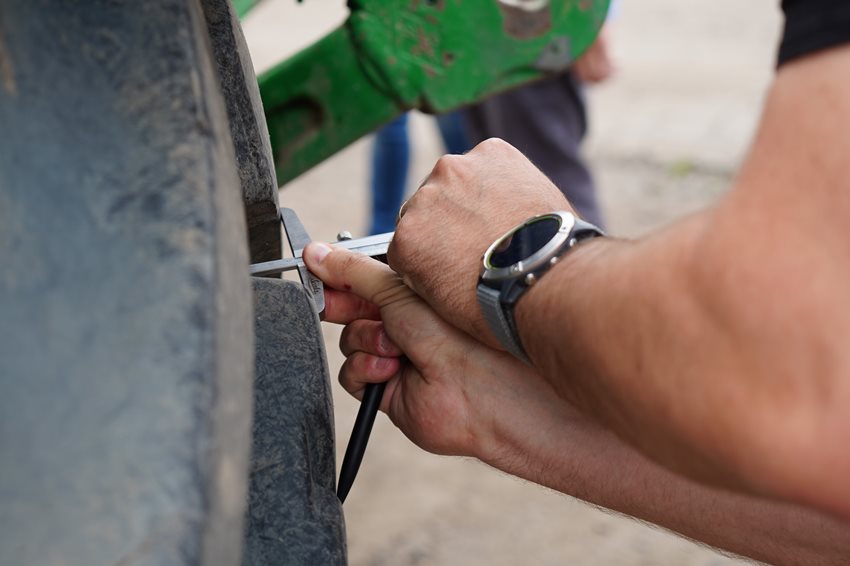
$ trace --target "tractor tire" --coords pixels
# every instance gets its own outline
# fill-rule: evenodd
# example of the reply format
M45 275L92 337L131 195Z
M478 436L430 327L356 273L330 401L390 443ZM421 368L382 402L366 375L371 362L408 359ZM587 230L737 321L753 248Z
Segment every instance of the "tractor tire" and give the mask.
M0 259L0 565L237 565L241 560L251 429L253 358L253 323L246 229L233 144L203 8L199 0L161 0L141 2L47 0L36 2L0 1Z

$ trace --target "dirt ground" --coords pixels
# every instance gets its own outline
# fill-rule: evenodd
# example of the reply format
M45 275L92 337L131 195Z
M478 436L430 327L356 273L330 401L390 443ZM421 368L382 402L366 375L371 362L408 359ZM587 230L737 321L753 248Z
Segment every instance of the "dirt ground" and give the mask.
M594 167L610 230L616 235L637 236L713 202L728 188L757 122L764 93L771 79L781 21L777 0L717 0L697 2L674 0L626 0L612 29L619 71L614 81L589 91L592 131L586 151ZM475 461L434 456L417 449L380 414L360 475L345 506L351 565L507 565L526 564L623 565L723 565L741 563L658 529L591 507L576 500L502 474ZM370 138L358 142L282 189L280 202L296 208L315 239L332 240L342 228L363 236L367 221ZM270 0L249 17L244 28L258 71L311 42L343 20L345 14L344 1L311 0L299 5L293 0ZM416 114L411 124L414 153L409 184L415 186L442 153L432 118ZM339 462L358 406L336 384L334 389ZM339 328L325 326L332 375L342 362L337 347Z

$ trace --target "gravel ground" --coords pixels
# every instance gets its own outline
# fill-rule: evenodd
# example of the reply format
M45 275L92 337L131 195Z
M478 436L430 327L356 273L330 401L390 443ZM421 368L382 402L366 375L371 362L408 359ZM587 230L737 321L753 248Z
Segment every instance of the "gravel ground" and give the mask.
M590 91L593 131L586 148L594 168L611 231L618 235L637 236L711 203L728 187L755 127L764 93L771 79L780 24L778 0L680 2L676 0L626 0L614 26L615 51L620 66L616 80ZM363 468L345 507L351 565L472 565L561 564L590 565L721 565L742 563L660 530L589 506L564 495L512 478L471 460L432 456L411 445L382 414L378 419ZM296 207L314 238L329 240L342 228L362 236L367 220L369 138L356 143L282 189L281 203ZM258 71L315 39L344 19L344 2L278 0L265 3L245 22L246 33ZM415 152L409 184L414 185L427 174L441 150L431 118L416 114L411 125ZM335 385L338 462L341 458L358 405ZM335 374L342 360L336 349L340 329L326 325L331 371Z

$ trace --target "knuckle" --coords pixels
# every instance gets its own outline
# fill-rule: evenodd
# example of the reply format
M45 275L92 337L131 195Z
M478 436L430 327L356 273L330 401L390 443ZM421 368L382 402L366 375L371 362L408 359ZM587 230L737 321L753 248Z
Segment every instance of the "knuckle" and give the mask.
M338 381L344 390L353 396L361 386L362 379L364 375L362 356L355 354L346 359L340 368L338 376Z
M340 382L349 392L355 388L355 384L361 380L364 375L364 357L360 352L355 352L348 356L340 371Z
M426 210L440 193L441 192L439 187L432 183L427 183L420 187L414 197L415 201L417 205Z
M381 333L382 325L373 321L357 320L344 327L340 336L340 350L350 358L356 358L364 353L380 355L385 348L382 339Z
M436 177L453 175L462 170L463 156L451 154L447 154L440 157L435 164L433 169L432 176ZM427 187L428 183L422 187Z
M357 308L356 313L358 318L369 319L376 316L375 310L375 306L370 302L363 299L359 299L357 303Z
M350 351L350 347L352 328L351 330L352 323L344 326L340 334L339 343L339 348L341 352L345 353Z
M505 153L514 150L513 146L512 146L501 138L491 137L479 143L471 152L480 153Z
M351 377L351 365L349 360L346 360L340 368L338 376L338 382L347 392L351 392L353 388L352 385L353 381Z

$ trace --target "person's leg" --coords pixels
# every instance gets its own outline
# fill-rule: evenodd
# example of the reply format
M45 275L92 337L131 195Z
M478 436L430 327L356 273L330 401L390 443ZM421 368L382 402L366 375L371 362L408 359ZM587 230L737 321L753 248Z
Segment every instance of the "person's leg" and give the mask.
M374 141L372 159L372 212L369 233L374 234L389 232L394 230L396 217L404 195L410 157L407 127L408 115L404 114L377 132Z
M446 152L450 154L462 154L472 148L465 127L462 111L457 110L448 113L435 116L437 123L444 145Z
M582 217L601 226L603 221L591 173L580 152L580 146L587 129L587 118L582 88L579 81L569 72L494 97L468 108L464 115L472 145L490 137L499 137L515 146L548 176L570 201Z

